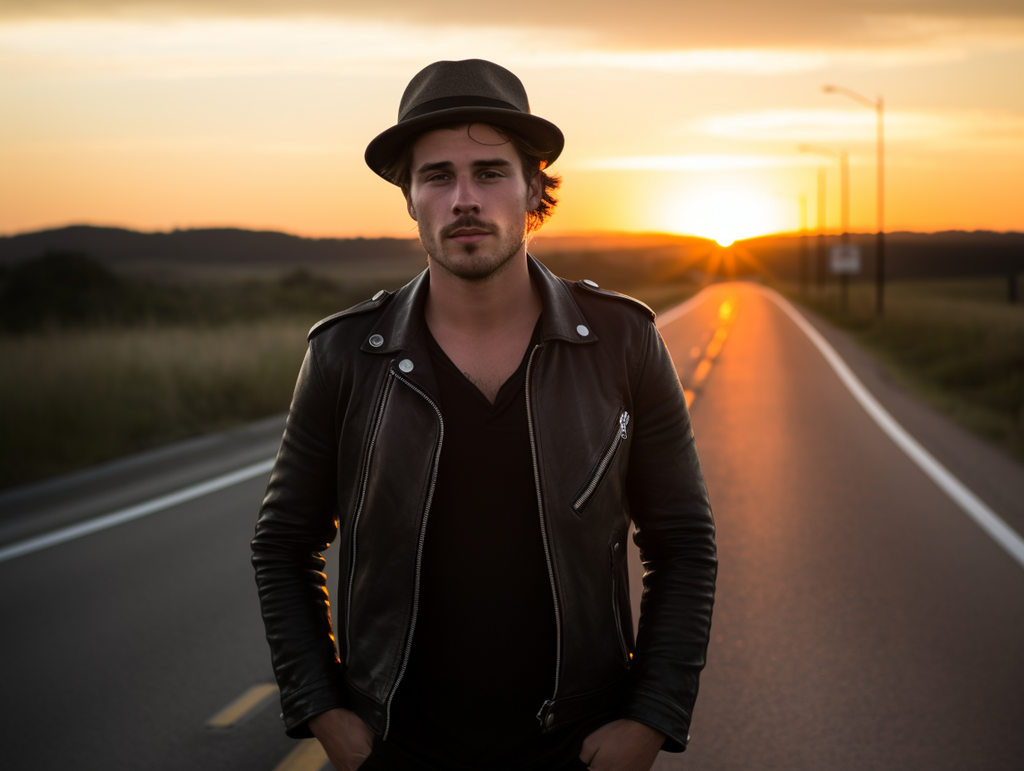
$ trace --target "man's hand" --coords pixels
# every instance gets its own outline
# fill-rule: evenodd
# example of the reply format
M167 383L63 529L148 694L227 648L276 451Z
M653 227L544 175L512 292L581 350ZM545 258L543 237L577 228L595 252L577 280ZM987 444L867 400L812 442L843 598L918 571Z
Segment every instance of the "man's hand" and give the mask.
M629 719L619 719L602 726L586 737L583 743L579 759L587 764L590 771L649 771L652 766L665 739L665 735L645 725Z
M339 707L312 717L308 722L308 726L323 747L329 759L337 771L354 771L360 767L372 751L374 734L354 712Z

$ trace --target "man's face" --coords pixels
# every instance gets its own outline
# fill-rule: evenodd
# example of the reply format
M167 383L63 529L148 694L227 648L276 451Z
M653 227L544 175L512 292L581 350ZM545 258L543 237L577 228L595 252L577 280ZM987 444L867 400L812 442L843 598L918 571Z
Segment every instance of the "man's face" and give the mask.
M482 281L500 273L524 247L526 214L538 205L541 193L539 176L535 175L529 187L525 182L519 157L514 146L488 124L474 123L467 126L439 129L419 135L413 147L407 206L410 214L417 222L421 240L433 266L465 280Z

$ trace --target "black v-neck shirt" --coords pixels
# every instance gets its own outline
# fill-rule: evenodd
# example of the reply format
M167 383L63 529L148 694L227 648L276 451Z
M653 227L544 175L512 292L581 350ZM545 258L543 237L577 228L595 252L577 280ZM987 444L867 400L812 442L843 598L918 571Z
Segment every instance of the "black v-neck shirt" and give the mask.
M525 382L529 357L541 334L539 321L519 367L502 386L493 405L452 362L422 323L437 381L444 431L435 490L428 517L421 570L418 613L409 664L392 703L392 723L388 741L374 751L395 761L412 756L440 769L551 768L571 760L579 750L571 735L542 735L536 714L555 689L556 628L552 591L541 529L526 409Z

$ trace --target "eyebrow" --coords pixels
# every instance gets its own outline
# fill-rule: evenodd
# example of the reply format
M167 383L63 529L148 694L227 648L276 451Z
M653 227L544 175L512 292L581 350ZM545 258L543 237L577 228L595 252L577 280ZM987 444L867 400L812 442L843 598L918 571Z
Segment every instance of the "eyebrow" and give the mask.
M485 159L472 162L471 166L474 168L489 167L512 167L511 161L501 158L494 159ZM416 170L418 175L432 171L450 169L454 164L450 161L441 161L437 162L424 164Z

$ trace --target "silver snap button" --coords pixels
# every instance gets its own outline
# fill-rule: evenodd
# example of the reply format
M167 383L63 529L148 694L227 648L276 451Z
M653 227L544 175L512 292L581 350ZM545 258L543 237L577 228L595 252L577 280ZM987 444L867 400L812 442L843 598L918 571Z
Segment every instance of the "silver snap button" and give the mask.
M590 331L587 326L581 324L577 326L576 330L580 336L585 337L589 335Z
M619 551L620 547L620 543L616 542L613 546L613 550L616 554Z
M379 290L373 295L372 300L375 301L379 300L385 293L385 291L383 290Z
M554 720L554 716L553 712L549 712L545 719L545 723L546 727L550 728L553 724Z
M412 371L414 368L414 363L409 359L404 359L399 362L399 369L403 372L407 373Z
M593 288L599 288L599 285L594 281L590 279L583 279L582 282L586 285Z
M384 342L384 338L379 334L374 334L369 337L368 343L373 347L381 347Z

